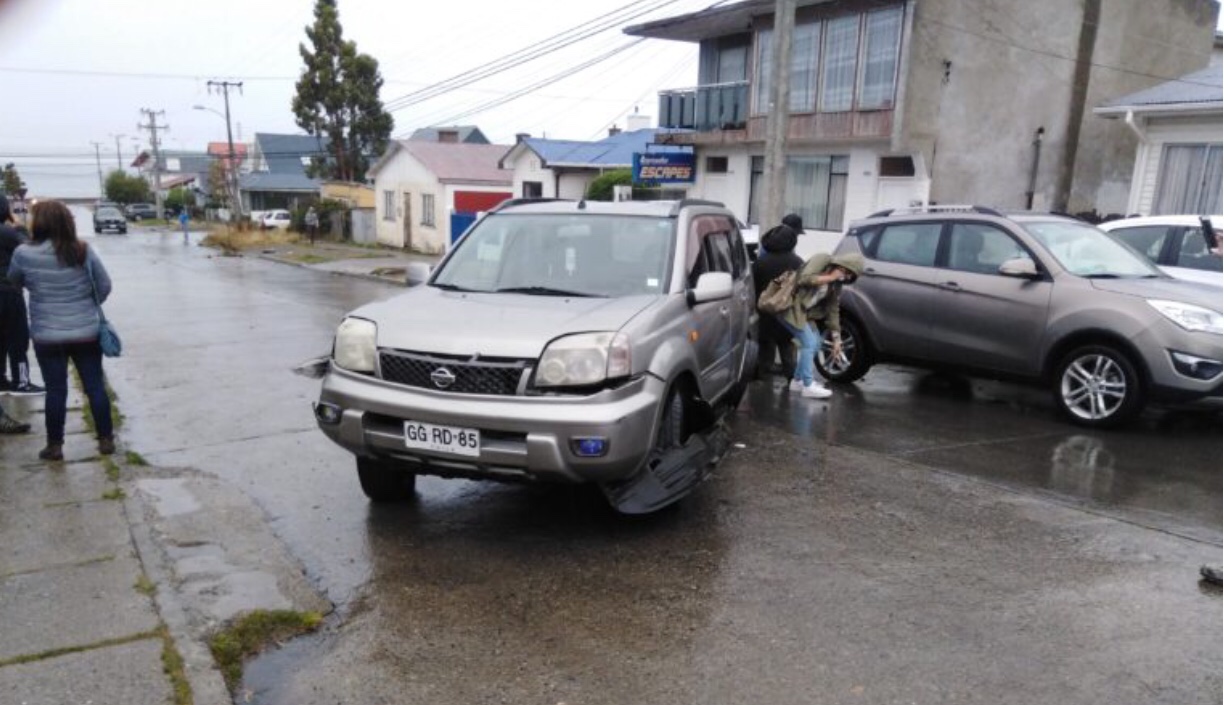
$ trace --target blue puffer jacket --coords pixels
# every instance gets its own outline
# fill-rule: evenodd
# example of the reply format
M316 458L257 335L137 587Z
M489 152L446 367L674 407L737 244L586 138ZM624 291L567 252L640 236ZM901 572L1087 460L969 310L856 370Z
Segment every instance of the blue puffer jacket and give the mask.
M97 339L100 319L87 269L83 266L65 267L58 260L49 240L40 243L20 245L14 252L7 276L18 287L24 286L29 292L30 335L35 343L49 344L92 341ZM111 291L111 281L101 261L91 248L86 248L86 256L93 271L99 301L105 301Z

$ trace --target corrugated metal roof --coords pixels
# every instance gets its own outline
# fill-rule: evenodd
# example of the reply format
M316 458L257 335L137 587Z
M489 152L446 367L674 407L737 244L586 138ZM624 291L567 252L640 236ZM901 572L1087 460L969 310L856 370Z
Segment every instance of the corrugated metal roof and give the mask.
M304 173L294 174L267 172L254 172L240 176L240 190L249 191L318 191L321 180L308 178Z
M489 140L477 126L471 125L463 125L459 126L440 126L420 128L414 131L407 141L430 141L435 142L439 141L439 133L443 131L450 131L457 132L458 143L489 144Z
M1193 112L1214 109L1219 110L1224 101L1224 71L1219 67L1210 66L1183 76L1102 104L1094 112L1105 114L1124 113L1128 111L1145 112L1174 109L1180 112Z
M255 138L260 153L266 163L269 172L286 174L304 173L303 157L307 157L324 154L328 143L327 138L308 135L298 135L263 133L256 133Z
M524 143L541 157L545 167L572 166L595 168L627 168L632 166L633 154L650 151L655 153L668 152L684 152L689 150L681 147L652 145L658 134L673 131L656 127L618 133L595 142L586 142L567 140L552 140L544 138L525 138Z
M510 171L499 168L498 161L511 148L506 145L498 145L424 142L420 141L400 140L396 144L415 158L442 182L482 183L500 185L511 185L513 176Z

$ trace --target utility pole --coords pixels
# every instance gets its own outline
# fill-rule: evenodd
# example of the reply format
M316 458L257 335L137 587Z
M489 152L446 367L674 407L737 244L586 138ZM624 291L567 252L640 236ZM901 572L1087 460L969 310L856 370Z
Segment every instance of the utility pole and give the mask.
M100 149L100 142L94 141L90 143L95 147L95 152L97 167L99 182L99 200L105 200L105 189L103 173L101 164Z
M147 116L149 121L147 125L138 124L137 128L142 130L146 129L150 131L150 144L153 150L154 158L153 170L154 180L153 186L156 212L159 219L164 217L160 178L161 170L160 143L157 133L158 129L169 130L169 125L157 125L157 115L165 115L164 110L156 111L143 107L140 111Z
M779 223L784 215L786 178L786 138L789 122L789 95L790 61L796 5L796 0L776 0L775 7L772 54L770 103L766 121L766 142L764 172L765 201L759 225L761 233Z
M241 94L243 82L234 82L209 80L207 84L210 94L215 87L223 96L225 105L225 114L228 148L227 174L231 192L231 219L241 218L242 206L238 182L238 170L235 153L231 123L229 100L229 89L236 88Z
M121 138L128 136L124 134L114 134L111 136L115 139L117 166L118 170L122 172L124 170L122 160L120 142Z

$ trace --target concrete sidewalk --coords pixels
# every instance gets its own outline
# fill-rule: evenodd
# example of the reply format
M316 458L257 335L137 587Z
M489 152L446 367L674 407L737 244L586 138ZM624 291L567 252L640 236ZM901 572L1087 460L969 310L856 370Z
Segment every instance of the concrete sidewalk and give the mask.
M390 248L372 247L319 240L314 246L307 242L265 247L243 253L248 256L254 255L265 259L330 273L382 281L405 286L420 283L427 274L428 268L437 264L443 255L428 255Z
M124 457L99 457L92 431L84 425L80 394L70 395L63 462L44 462L36 457L45 440L42 424L43 397L0 398L8 413L32 425L30 434L0 436L0 602L0 702L32 705L78 703L141 705L175 703L175 680L189 682L197 704L230 702L222 681L209 662L197 662L172 677L163 663L182 654L158 607L155 586L145 571L121 479Z

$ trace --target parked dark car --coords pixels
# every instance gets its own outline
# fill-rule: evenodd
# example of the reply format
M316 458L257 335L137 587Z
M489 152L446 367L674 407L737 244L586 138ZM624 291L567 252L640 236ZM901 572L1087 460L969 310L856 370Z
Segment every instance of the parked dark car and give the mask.
M93 216L93 228L95 233L101 233L108 230L112 230L122 234L127 233L127 222L123 214L117 206L100 206L95 209Z
M157 214L155 206L151 204L140 203L130 204L124 209L127 219L135 222L145 219L157 218Z

